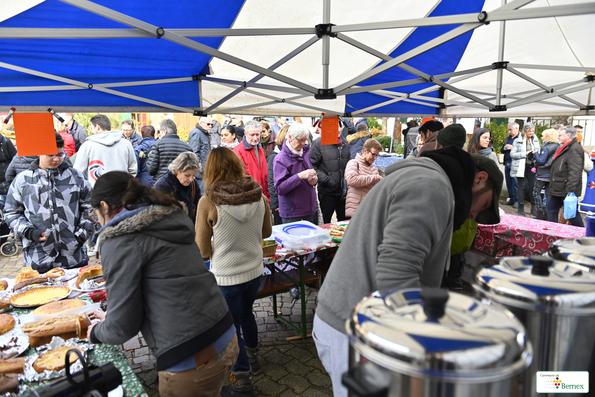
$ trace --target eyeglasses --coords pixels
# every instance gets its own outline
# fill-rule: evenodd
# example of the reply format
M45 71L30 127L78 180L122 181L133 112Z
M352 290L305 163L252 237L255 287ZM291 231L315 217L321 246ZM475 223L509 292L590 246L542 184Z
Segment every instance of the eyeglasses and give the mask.
M61 152L63 153L60 153L52 155L47 155L47 157L52 158L59 158L61 159L65 157L66 153L65 152Z
M93 211L90 215L90 218L94 223L99 224L99 219L97 214Z
M128 133L134 131L133 129L122 129L122 132Z
M203 123L208 126L213 126L213 123Z
M371 151L369 152L368 152L372 157L377 158L379 155L379 153L372 153Z

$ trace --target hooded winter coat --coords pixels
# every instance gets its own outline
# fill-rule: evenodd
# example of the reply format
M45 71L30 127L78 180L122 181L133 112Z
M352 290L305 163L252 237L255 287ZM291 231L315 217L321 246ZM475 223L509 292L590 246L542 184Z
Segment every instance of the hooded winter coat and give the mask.
M538 166L536 176L537 180L548 182L550 181L551 168L554 158L556 152L560 145L561 144L557 143L546 141L543 146L539 152L535 153L535 158L537 162Z
M584 167L584 151L582 145L574 138L569 144L562 148L559 154L555 156L551 167L550 190L550 195L558 197L564 197L569 193L573 192L577 197L581 197L582 187L582 175Z
M346 139L349 145L350 155L350 159L355 159L357 154L362 153L364 143L373 136L371 134L369 131L361 131L354 134L348 135Z
M346 168L345 175L345 179L348 185L348 191L346 199L346 216L351 217L353 216L357 208L367 194L381 179L376 164L368 164L362 154L358 153L355 159L349 161Z
M167 134L158 141L154 143L149 153L149 157L146 164L147 170L150 175L154 176L154 182L158 181L163 176L168 172L168 167L178 155L184 152L191 152L192 150L189 144L181 140L177 134Z
M18 156L18 153L13 159L7 169L5 174L6 178L6 182L9 186L17 175L22 172L28 170L33 162L38 159L38 156ZM71 160L66 156L63 161L63 163L66 163L69 167L73 167Z
M211 256L211 270L220 286L228 286L242 284L257 278L263 274L262 254L262 239L270 236L272 231L271 216L267 198L263 195L261 186L249 175L238 181L218 183L214 188L211 197L204 195L199 202L196 223L196 242L203 257Z
M92 187L101 175L110 171L122 171L127 172L133 176L137 175L137 162L133 147L128 140L124 139L121 131L109 131L90 136L80 148L77 154L74 167L85 175L86 175Z
M303 149L303 155L299 156L295 154L287 147L289 141L286 141L281 150L276 156L273 163L274 177L274 187L278 196L279 206L279 213L282 218L296 218L314 215L317 211L317 200L315 187L310 184L307 179L300 179L297 174L308 169L313 169L309 154L309 146L305 145Z
M9 189L4 215L7 222L14 231L23 237L24 266L30 266L42 273L55 267L70 268L80 267L87 264L88 258L84 243L94 230L94 225L89 216L91 211L90 198L91 186L81 173L64 162L54 171L39 168L39 160L35 159L27 170L18 175ZM39 238L44 231L47 236L47 240L39 243Z
M221 337L234 323L225 300L213 276L206 267L194 240L193 224L183 210L172 206L148 206L129 211L124 209L105 225L99 232L98 247L101 255L107 293L110 297L109 313L104 320L93 326L90 339L92 343L122 344L141 332L157 361L157 370L161 371L206 348Z

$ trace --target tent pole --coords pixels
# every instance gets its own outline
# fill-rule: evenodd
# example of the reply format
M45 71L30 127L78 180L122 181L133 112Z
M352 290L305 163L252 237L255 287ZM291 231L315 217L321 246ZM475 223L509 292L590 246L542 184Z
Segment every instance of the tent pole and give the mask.
M498 51L498 62L504 62L504 49L505 41L506 21L501 21L500 24L499 36ZM501 106L502 93L503 73L503 69L499 68L497 71L496 92L496 105ZM507 0L502 0L502 6L505 6Z
M555 91L555 89L553 93L542 93L530 96L523 99L512 102L507 104L507 108L511 108L521 106L530 103L544 100L549 98L567 94L591 88L595 86L595 82L591 82L585 84L581 86L569 88L561 91Z
M269 67L270 70L274 70L295 57L297 55L305 50L318 41L320 39L316 36L314 36L291 52ZM238 87L232 92L223 98L213 104L203 111L206 113L208 113L242 92L247 87ZM250 80L248 83L255 83L265 77L263 74L259 74ZM209 79L203 76L202 80L207 80Z
M518 69L526 69L549 70L560 71L581 72L595 72L595 67L573 67L565 66L543 65L538 65L522 64L510 63L507 67L512 67Z
M327 34L322 37L322 57L323 77L323 89L328 89L329 87L330 46L330 35ZM323 0L323 24L330 24L331 20L331 4L330 0Z

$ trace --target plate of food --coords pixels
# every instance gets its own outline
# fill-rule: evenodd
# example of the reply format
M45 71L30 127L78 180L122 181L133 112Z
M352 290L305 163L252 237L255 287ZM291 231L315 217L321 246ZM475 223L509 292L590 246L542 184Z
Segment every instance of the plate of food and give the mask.
M0 314L0 360L6 360L17 356L23 353L29 346L29 338L22 330L19 320L10 314Z
M10 297L10 303L13 307L22 308L28 308L40 306L44 304L66 298L70 294L71 290L69 287L63 286L43 286L37 287L35 286L31 288L15 294Z
M329 227L329 232L332 238L332 241L337 243L341 243L342 239L347 227L347 224L341 225L334 224Z

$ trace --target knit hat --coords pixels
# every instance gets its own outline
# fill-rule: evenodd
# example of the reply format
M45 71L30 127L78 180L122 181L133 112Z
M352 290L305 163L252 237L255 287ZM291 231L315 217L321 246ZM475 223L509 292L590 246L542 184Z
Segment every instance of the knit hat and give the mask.
M462 149L466 141L466 132L463 126L459 124L452 124L447 127L439 131L437 135L437 142L441 145L445 147L450 145L454 145Z
M484 171L488 174L488 178L493 186L493 201L492 206L478 214L475 220L479 223L484 224L496 224L500 223L499 206L499 199L503 183L503 175L498 166L492 159L479 154L475 153L471 154L472 160L478 170ZM446 130L448 127L442 130L442 131Z

